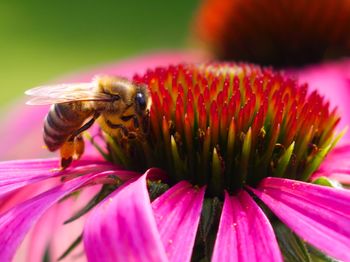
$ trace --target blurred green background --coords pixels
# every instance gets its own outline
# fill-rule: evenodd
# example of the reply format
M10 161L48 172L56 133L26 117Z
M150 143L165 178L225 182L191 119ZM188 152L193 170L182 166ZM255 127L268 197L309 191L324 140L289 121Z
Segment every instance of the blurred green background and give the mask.
M0 80L1 91L0 102L0 112L4 111L5 106L18 97L22 96L25 90L63 75L105 63L159 49L180 48L186 46L190 22L199 0L188 0L166 1L162 0L112 1L101 0L97 1L82 0L74 1L65 0L57 1L32 0L26 1L0 0L0 57L1 61L0 68L1 75Z

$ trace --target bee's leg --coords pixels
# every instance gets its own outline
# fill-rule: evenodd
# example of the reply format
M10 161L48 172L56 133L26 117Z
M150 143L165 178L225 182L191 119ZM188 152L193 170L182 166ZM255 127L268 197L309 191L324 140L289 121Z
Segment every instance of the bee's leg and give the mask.
M120 124L114 124L107 120L106 122L109 127L113 129L117 129L119 128L123 137L123 138L128 139L132 139L136 138L136 133L128 130L124 125Z
M72 133L68 140L64 143L60 149L61 161L61 168L64 169L68 167L74 159L79 159L83 153L85 148L84 141L82 137L81 133L91 127L96 119L98 118L100 114L96 112L91 120L90 120L84 125L77 130Z
M72 136L73 138L77 136L83 132L88 129L93 125L95 121L100 115L101 114L96 112L93 117L93 118L88 121L88 122L78 129L71 134L71 138Z
M129 132L127 138L127 139L132 140L137 138L137 133L135 132Z
M125 126L121 125L120 124L121 131L124 138L129 139L135 139L137 137L137 133L132 131L129 131Z
M66 169L72 162L74 160L75 160L79 159L84 152L85 145L81 134L80 134L75 137L72 137L65 142L61 147L60 149L61 161L60 165L62 169Z
M136 115L133 117L133 119L134 127L137 128L139 128L139 121Z
M121 130L121 134L122 132L123 137L127 138L128 137L130 132L129 131L125 126L121 125L119 127Z
M122 134L122 135L127 136L128 132L128 130L124 125L120 124L114 124L107 119L106 123L110 128L115 129L120 129Z
M78 159L83 155L85 147L85 144L83 138L81 134L78 134L74 139L74 154L73 159L77 160Z
M74 139L69 139L61 146L60 151L61 161L60 163L61 169L66 169L71 163L72 162L75 150Z
M144 134L148 135L150 131L150 114L149 110L147 110L145 115L143 116L142 121L142 129L144 133Z

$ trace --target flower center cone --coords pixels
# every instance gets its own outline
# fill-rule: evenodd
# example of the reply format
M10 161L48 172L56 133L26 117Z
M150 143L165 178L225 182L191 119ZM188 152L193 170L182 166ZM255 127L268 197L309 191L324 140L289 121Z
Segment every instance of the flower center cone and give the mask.
M168 184L172 185L182 180L186 180L197 186L207 185L207 196L221 198L226 190L232 194L246 185L255 186L265 177L280 177L307 181L339 138L334 136L334 130L340 119L335 109L330 110L327 101L315 91L309 94L307 86L285 76L281 73L249 64L221 63L210 63L197 65L180 65L158 68L148 71L143 75L136 75L133 81L148 85L152 99L147 130L144 139L136 139L125 142L117 139L109 138L109 148L113 161L133 170L144 171L151 167L159 167L166 171L169 176Z

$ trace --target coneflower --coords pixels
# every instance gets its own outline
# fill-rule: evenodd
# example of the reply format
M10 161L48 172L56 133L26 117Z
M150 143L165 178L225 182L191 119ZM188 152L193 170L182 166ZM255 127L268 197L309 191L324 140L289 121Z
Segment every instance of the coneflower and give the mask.
M0 217L0 256L3 261L10 260L25 235L42 214L57 202L64 202L82 193L89 184L101 185L97 194L72 216L66 218L66 223L86 218L84 228L73 243L67 243L67 251L62 256L70 255L80 243L84 244L84 255L90 261L188 261L192 260L233 261L278 261L294 259L309 259L313 254L320 255L320 251L334 258L346 261L350 259L348 248L350 237L350 191L337 187L327 176L335 167L325 165L317 172L319 166L343 134L335 134L335 129L341 117L318 92L308 92L308 87L275 71L248 64L222 63L186 64L151 69L144 74L134 76L134 82L148 84L152 100L147 132L141 139L125 140L102 134L100 143L90 139L106 159L92 158L76 161L73 166L63 172L51 171L55 166L56 160L41 160L5 162L0 165L1 199L11 199L12 193L24 190L27 185L54 178L56 186L4 211ZM348 149L337 150L337 160L347 155ZM49 245L45 255L50 254Z
M278 67L293 67L320 62L329 59L341 58L350 55L350 46L349 42L350 4L348 0L333 1L329 0L322 1L314 0L287 0L283 1L265 0L260 1L246 0L203 0L200 6L195 19L193 30L197 39L211 51L217 59L230 60L240 60Z

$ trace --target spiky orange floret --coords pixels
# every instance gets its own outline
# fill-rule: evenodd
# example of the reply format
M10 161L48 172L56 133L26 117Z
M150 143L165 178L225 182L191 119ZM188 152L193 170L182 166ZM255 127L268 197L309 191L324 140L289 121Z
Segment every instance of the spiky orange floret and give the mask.
M134 164L142 168L156 166L165 169L173 181L185 179L201 185L208 184L210 192L216 195L222 193L224 189L234 190L246 184L254 185L267 176L278 176L306 180L315 169L332 145L334 129L339 120L335 110L329 111L329 105L317 92L307 93L307 84L300 85L295 81L271 70L248 64L218 63L196 65L178 65L150 70L144 75L134 77L134 81L148 85L151 93L152 103L150 114L150 132L144 143L132 142L126 153Z
M317 62L326 58L342 57L350 55L350 39L349 35L350 15L350 1L346 0L332 1L306 0L289 0L285 1L265 0L258 1L248 0L204 0L198 11L194 26L194 31L197 37L207 44L217 57L226 60L241 60L277 66L291 66Z

